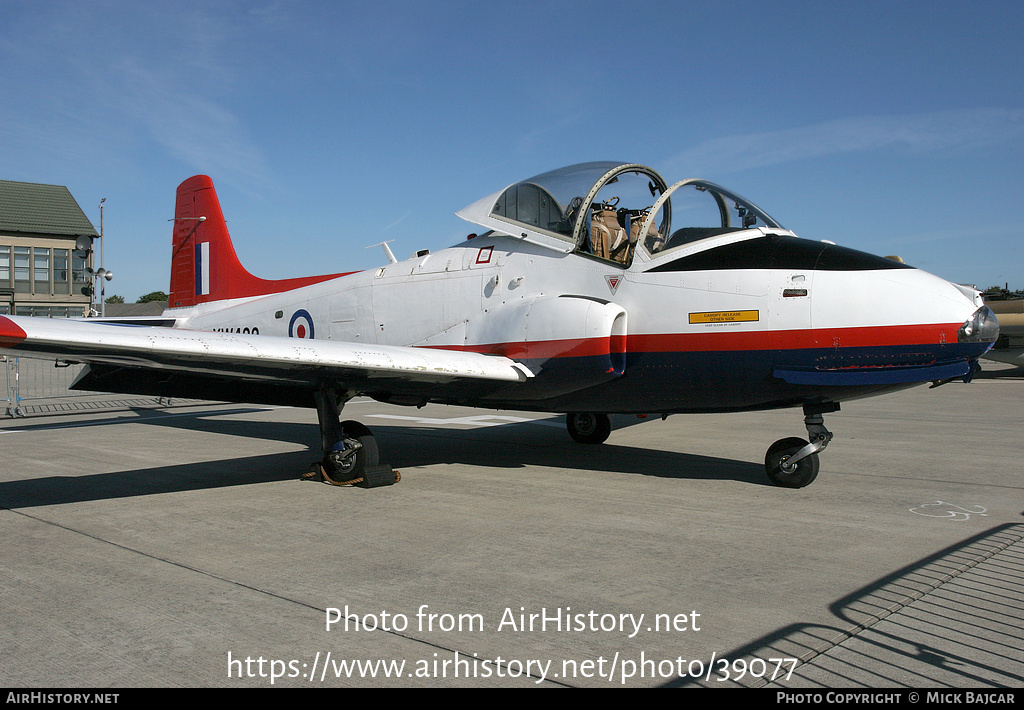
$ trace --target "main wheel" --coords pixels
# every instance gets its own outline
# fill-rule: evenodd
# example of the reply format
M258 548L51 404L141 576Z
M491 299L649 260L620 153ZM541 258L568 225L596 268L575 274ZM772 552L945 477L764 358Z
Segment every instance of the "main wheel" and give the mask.
M610 434L611 430L610 418L607 414L587 412L572 412L567 414L566 421L568 431L571 437L580 444L599 444L604 442Z
M345 457L337 457L331 454L325 455L324 476L330 483L343 484L362 477L367 467L372 466L377 466L379 462L379 454L375 438L369 429L358 422L349 420L341 423L341 427L346 440L351 439L357 441L360 446L353 456Z
M799 437L791 437L777 441L768 449L765 459L765 466L768 477L775 485L790 488L800 488L809 485L817 476L819 469L819 459L817 453L807 456L793 464L787 464L788 459L809 443Z

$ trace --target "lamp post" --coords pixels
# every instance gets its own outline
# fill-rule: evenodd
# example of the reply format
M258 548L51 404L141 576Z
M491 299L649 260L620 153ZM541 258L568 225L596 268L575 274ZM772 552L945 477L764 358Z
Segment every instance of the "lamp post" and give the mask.
M105 316L105 286L104 281L109 281L113 278L113 274L102 266L104 245L103 204L107 198L102 198L99 205L100 213L100 260L101 264L97 270L86 266L85 272L91 280L90 297L90 316L95 312L92 306L92 299L97 290L96 285L99 280L100 304L99 316ZM88 256L91 249L91 239L82 235L76 248L83 258Z
M95 273L95 278L100 280L100 313L101 317L105 317L105 284L102 282L111 280L113 276L111 272L105 269L102 265L105 263L104 254L104 248L105 244L104 235L104 222L103 211L106 198L105 197L100 200L99 206L100 214L100 267Z

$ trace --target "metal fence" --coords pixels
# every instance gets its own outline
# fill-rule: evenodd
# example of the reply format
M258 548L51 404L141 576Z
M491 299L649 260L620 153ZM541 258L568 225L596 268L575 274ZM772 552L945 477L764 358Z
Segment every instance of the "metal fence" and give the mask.
M20 413L17 406L16 390L17 376L17 364L15 359L8 359L5 355L0 358L0 365L2 365L4 375L3 380L4 387L3 389L4 399L0 399L0 403L4 403L7 416L18 416Z
M31 411L56 411L89 408L84 402L94 402L94 406L112 406L149 401L166 407L171 401L161 398L125 395L108 395L101 393L69 390L71 385L85 365L56 364L54 360L42 360L14 357L0 357L0 364L5 372L0 382L5 385L0 403L5 405L5 414L10 417L24 416ZM109 401L112 396L120 399Z

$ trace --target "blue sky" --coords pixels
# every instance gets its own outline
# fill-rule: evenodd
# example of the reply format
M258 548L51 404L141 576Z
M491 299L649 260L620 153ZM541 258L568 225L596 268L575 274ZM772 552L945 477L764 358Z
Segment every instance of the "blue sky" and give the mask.
M273 278L370 268L385 261L376 243L387 239L400 259L421 248L443 249L474 229L452 213L507 184L563 165L594 160L636 161L658 169L669 183L689 176L710 179L743 194L797 234L882 254L899 254L909 263L960 283L1024 285L1024 2L1009 2L569 2L158 2L0 0L0 179L67 185L98 228L100 198L105 198L106 266L116 274L106 290L132 301L146 292L167 289L174 189L197 172L213 177L239 257L258 277Z

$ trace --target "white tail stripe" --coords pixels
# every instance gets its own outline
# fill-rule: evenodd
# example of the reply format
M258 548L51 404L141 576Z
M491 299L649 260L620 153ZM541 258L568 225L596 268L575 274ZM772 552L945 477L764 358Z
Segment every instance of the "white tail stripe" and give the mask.
M195 245L195 257L196 295L208 295L210 292L210 242L202 242Z

